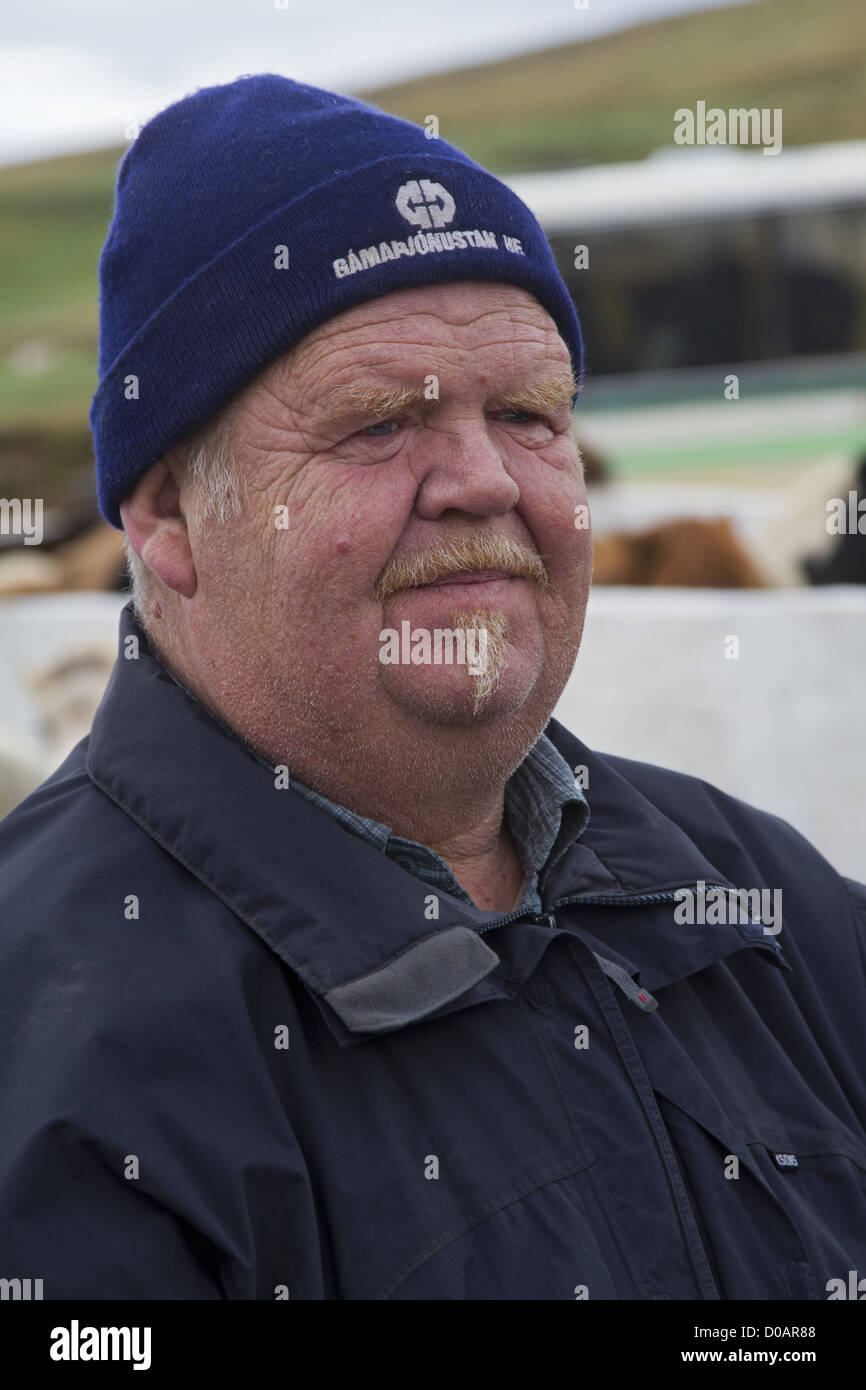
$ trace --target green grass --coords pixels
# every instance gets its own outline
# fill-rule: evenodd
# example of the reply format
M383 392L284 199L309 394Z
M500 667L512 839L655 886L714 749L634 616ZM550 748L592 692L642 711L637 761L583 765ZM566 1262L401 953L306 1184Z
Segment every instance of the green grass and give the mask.
M795 435L782 434L770 440L765 439L707 442L705 436L690 443L656 449L614 448L604 450L615 477L621 479L661 479L672 477L701 481L706 477L735 479L735 475L760 472L762 477L815 463L833 453L847 454L853 459L866 453L866 424L841 429L799 433Z
M112 150L51 160L0 170L0 263L4 268L0 297L0 353L28 336L40 336L49 327L65 341L95 343L98 259L111 217L114 178L120 151Z
M38 375L26 376L14 370L7 360L0 362L0 428L45 426L47 414L55 425L81 424L83 409L85 426L89 403L97 384L94 355L91 351L79 348L60 352L54 364Z
M709 105L782 107L784 143L798 145L866 136L866 6L858 0L761 0L754 4L675 17L581 43L565 44L520 57L381 88L365 94L384 108L419 124L430 114L438 116L440 134L498 172L547 167L564 162L606 162L641 158L662 144L672 143L673 111L703 98ZM575 35L580 31L580 13L575 11Z

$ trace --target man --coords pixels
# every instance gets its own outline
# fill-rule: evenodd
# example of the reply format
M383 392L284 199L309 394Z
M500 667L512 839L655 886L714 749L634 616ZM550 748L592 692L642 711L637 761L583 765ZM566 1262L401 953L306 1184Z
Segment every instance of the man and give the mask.
M118 660L90 735L0 829L2 952L0 1243L7 1277L43 1279L44 1298L421 1299L820 1299L866 1261L866 1041L862 1032L864 891L845 882L790 827L691 778L592 752L549 717L577 656L591 575L584 488L569 421L582 368L578 321L538 224L510 191L451 146L357 102L268 75L193 94L149 123L121 164L113 223L102 259L100 383L92 409L101 510L129 538L136 602L122 613Z

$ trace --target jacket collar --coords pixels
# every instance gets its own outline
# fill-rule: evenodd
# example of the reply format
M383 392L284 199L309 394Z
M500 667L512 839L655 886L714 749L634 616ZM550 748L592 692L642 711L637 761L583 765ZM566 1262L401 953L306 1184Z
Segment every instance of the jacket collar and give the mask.
M494 948L497 932L485 938L481 932L499 918L432 889L292 789L278 786L273 771L176 681L153 653L128 604L121 612L118 659L93 722L87 749L87 772L94 783L252 929L303 981L341 1045L473 1002L515 993L554 935L525 913L518 972L512 959L506 971ZM547 902L582 894L626 897L696 882L728 883L686 835L601 759L552 720L546 731L570 765L587 764L592 815L589 831L555 866L544 889ZM778 948L773 940L747 942L731 929L704 935L696 957L686 932L669 943L666 973L674 979L701 967L709 943L717 958L750 943ZM618 957L634 971L642 967L632 954Z

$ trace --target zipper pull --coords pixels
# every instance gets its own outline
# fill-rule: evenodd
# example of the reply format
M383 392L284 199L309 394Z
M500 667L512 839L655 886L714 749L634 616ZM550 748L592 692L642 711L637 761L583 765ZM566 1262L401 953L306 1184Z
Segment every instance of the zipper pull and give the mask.
M593 951L593 954L604 972L619 988L625 995L631 1004L641 1012L647 1014L655 1011L658 1007L658 1001L645 989L640 987L625 970L613 962Z
M538 914L535 920L536 924L544 926L550 929L557 929L556 915L552 912Z

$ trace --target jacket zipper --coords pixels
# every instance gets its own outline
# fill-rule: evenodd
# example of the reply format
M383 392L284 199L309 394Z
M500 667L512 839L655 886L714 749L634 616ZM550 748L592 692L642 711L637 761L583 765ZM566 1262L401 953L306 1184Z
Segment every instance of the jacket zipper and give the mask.
M696 1215L687 1196L680 1188L681 1174L672 1171L657 1132L653 1117L642 1103L644 1116L661 1166L665 1174L673 1205L680 1223L683 1243L697 1284L705 1297L708 1287L717 1300L721 1296L698 1228ZM538 922L545 921L552 929L556 928L556 912L562 907L575 904L641 906L648 904L677 901L677 889L620 897L613 895L577 895L558 901L550 912L539 915ZM645 1014L653 1012L658 1006L658 1001L647 990L640 988L624 969L596 953L591 952L604 973L637 1010ZM626 1073L632 1076L627 1062L618 1046L621 1063ZM704 1264L699 1263L693 1243L696 1239ZM686 1222L683 1203L691 1217L691 1226ZM726 885L712 883L705 887L726 889ZM664 1128L664 1121L657 1110L658 1123Z
M532 923L557 929L556 912L561 908L579 903L591 905L614 906L642 906L655 903L678 901L677 895L681 888L651 893L621 896L615 895L577 895L559 900L550 911L532 915ZM634 979L621 966L596 952L592 953L604 973L626 998L630 1004L645 1015L658 1009L658 1002L648 990L637 985ZM525 911L512 914L480 928L480 934L529 915ZM711 883L705 885L706 889L720 888L727 892L727 885Z
M640 906L651 903L666 901L677 901L677 894L685 888L691 888L691 884L684 884L680 888L651 893L627 896L609 895L578 895L562 899L556 903L550 913L543 916L552 916L561 907L577 903L586 903L592 905L613 905ZM722 889L727 892L730 885L718 883L705 883L705 889Z
M575 895L557 901L551 910L538 914L519 912L485 925L479 931L484 932L524 917L530 917L535 924L547 926L551 929L557 929L556 914L563 907L580 903L605 906L642 906L653 903L677 901L677 889L623 896L611 895ZM592 952L603 971L642 1012L647 1013L657 1008L657 1001L646 991L642 991L620 966ZM647 1122L661 1162L667 1174L667 1179L680 1220L683 1221L677 1186L673 1180L652 1121L647 1115ZM697 1266L691 1241L684 1229L683 1234L687 1251L699 1286L703 1281ZM785 1216L784 1209L761 1175L757 1174L761 1187ZM729 885L708 882L706 888L720 888L728 892ZM709 1275L716 1297L720 1297L711 1269ZM634 997L640 994L648 996L647 1002ZM624 976L624 981L617 980L616 974ZM709 1271L709 1262L704 1251L704 1257ZM622 1058L627 1074L629 1069Z
M530 917L534 925L546 925L552 928L556 926L555 914L560 908L578 903L608 906L641 906L653 903L668 901L677 901L677 893L692 886L686 883L681 888L652 893L632 895L577 895L561 899L547 912L532 914L528 908L479 926L478 933L482 934L522 918ZM706 883L706 889L720 888L728 892L729 885L717 883Z

